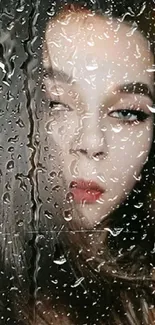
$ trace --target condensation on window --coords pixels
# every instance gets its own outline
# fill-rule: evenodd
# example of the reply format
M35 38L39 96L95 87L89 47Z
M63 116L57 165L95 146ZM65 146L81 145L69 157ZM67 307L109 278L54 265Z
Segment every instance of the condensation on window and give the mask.
M155 110L154 74L155 70L154 54L155 32L155 4L153 0L144 1L122 0L90 0L86 1L64 0L0 0L0 180L0 325L53 325L106 325L149 325L155 323L155 223L154 219L155 181L154 116Z

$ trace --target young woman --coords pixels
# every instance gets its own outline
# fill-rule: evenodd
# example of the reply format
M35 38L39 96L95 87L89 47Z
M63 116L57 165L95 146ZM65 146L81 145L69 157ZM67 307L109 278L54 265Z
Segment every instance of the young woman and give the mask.
M153 200L154 170L154 76L153 72L154 60L151 43L140 28L140 15L144 9L147 17L147 8L141 8L136 19L126 21L121 12L112 12L107 8L95 10L78 2L78 4L59 5L54 16L47 21L42 49L42 65L43 75L42 84L43 100L35 107L35 121L33 131L35 135L33 144L32 167L29 177L33 181L31 193L33 197L33 217L29 226L32 237L27 248L23 242L21 246L25 251L19 264L14 264L15 277L20 271L22 292L20 296L22 306L19 313L19 298L13 308L18 316L26 324L151 324L155 323L154 300L154 215L150 205ZM29 270L24 266L28 261ZM31 260L28 259L30 249ZM26 228L25 234L29 232Z

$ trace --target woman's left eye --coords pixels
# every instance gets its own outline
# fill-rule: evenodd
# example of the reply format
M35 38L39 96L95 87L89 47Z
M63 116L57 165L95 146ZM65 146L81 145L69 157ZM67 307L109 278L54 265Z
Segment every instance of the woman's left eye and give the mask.
M125 109L121 110L123 109L120 110L116 110L109 113L109 116L115 118L122 120L122 122L127 122L131 123L135 121L143 122L144 121L149 117L149 114L147 114L143 111Z

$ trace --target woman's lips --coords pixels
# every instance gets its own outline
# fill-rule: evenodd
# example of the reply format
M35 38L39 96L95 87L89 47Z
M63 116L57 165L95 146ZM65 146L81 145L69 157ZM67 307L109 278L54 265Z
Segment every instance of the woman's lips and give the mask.
M96 182L89 180L91 181L87 181L80 179L81 180L72 181L70 185L70 190L73 195L73 199L74 199L76 203L95 203L105 191L104 189L99 186Z

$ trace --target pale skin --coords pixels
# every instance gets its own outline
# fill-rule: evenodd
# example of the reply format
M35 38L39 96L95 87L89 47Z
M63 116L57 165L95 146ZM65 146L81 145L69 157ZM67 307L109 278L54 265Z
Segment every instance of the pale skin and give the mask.
M153 57L148 47L148 43L138 30L130 34L131 27L115 20L101 17L88 12L68 12L60 15L48 23L45 36L45 44L43 54L43 64L47 72L44 82L48 99L54 102L51 115L47 123L49 127L45 126L49 135L54 139L61 156L63 173L66 185L66 191L69 191L69 185L73 180L82 179L95 181L105 191L97 201L91 204L75 203L75 207L80 216L84 227L93 228L120 205L133 188L147 159L152 144L153 128L153 115L149 109L152 105L153 77L149 70L153 63ZM148 91L143 88L139 91L122 92L122 86L133 83L140 83L147 87ZM53 78L52 71L56 70Z

